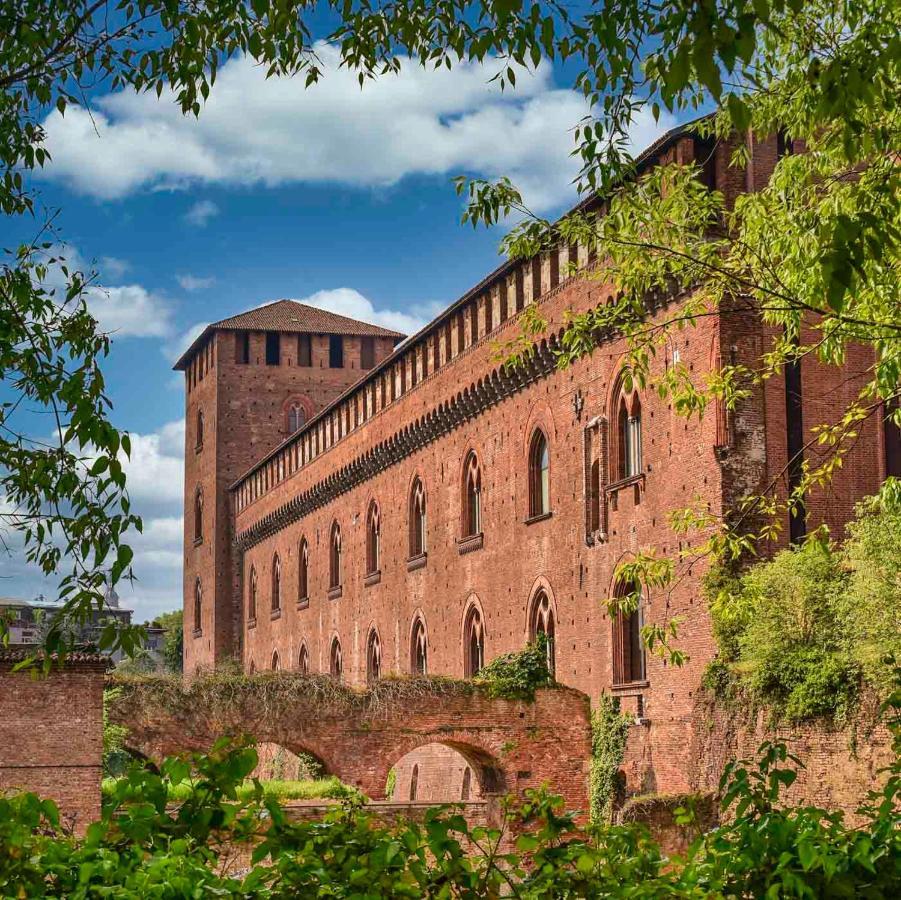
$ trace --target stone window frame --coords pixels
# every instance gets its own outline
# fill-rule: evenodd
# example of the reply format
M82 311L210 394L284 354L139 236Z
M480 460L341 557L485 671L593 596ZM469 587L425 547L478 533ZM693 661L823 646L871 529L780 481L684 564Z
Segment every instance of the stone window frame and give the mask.
M484 619L480 605L475 602L469 602L463 621L463 651L464 677L473 678L485 665L485 633Z

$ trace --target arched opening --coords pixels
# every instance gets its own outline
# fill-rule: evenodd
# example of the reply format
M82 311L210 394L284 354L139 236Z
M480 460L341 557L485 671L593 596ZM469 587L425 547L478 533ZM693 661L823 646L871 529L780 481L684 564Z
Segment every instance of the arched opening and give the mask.
M367 667L367 682L370 683L377 681L381 675L381 649L380 638L377 630L373 627L370 631L367 641L366 663Z
M306 538L302 538L299 546L298 561L298 603L303 603L309 601L309 547Z
M640 586L625 580L618 580L614 590L614 597L636 607L630 612L620 611L613 616L612 631L613 659L613 684L622 685L646 681L646 660L645 649L641 634L643 625L644 605L640 590Z
M410 663L410 670L412 675L426 675L428 671L428 648L427 635L424 620L418 615L414 622L411 634Z
M474 452L470 451L466 458L463 471L462 521L461 526L462 538L471 537L481 534L481 475L478 460Z
M199 486L195 491L194 506L194 538L195 542L199 542L203 540L203 495L202 490Z
M280 664L280 658L277 650L275 650L272 655L271 662L271 667L272 671L279 671L281 667Z
M481 613L477 606L473 605L469 610L466 617L464 627L464 672L467 677L474 677L484 666L484 628Z
M194 592L193 615L193 628L195 636L202 632L202 586L200 578L196 578Z
M552 677L555 673L555 652L556 626L554 614L547 592L541 588L533 598L529 621L530 640L535 641L543 637L545 644L547 665Z
M342 553L341 538L341 528L336 520L331 527L329 549L330 547L329 586L331 590L340 588L341 584L341 557Z
M549 450L547 438L541 429L535 429L530 445L528 465L529 475L529 516L534 517L544 515L550 512L549 474Z
M330 649L330 676L339 681L343 679L343 661L341 644L339 640L336 636L332 641Z
M304 675L308 675L310 670L309 653L305 642L301 646L298 659L298 671Z
M257 615L257 594L258 590L256 569L252 565L249 579L247 616L249 622L255 622Z
M380 572L380 514L378 504L372 500L368 510L366 524L366 573L370 575Z
M409 511L410 538L409 545L409 555L411 559L422 556L427 552L426 529L426 501L424 487L422 481L417 476L411 489Z
M260 742L256 746L259 761L252 775L264 783L271 781L290 782L304 782L317 781L327 778L330 774L322 760L313 753L300 749L295 752L280 744L272 742Z
M273 613L281 610L281 577L280 560L278 554L273 556L271 583L271 609Z
M407 753L394 764L394 791L391 799L395 802L452 803L480 801L488 794L502 794L506 789L503 773L495 760L486 753L470 747L430 742Z

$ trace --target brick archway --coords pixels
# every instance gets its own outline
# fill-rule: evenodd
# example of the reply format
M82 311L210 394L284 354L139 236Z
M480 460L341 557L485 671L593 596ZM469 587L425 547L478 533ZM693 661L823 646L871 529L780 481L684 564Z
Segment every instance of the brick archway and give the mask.
M305 676L290 672L266 673L257 676L227 679L213 676L176 685L170 680L153 678L121 682L122 691L110 710L110 721L128 728L127 747L153 760L180 752L203 751L221 736L251 734L257 741L277 744L295 753L308 752L322 761L328 772L355 786L372 799L383 799L389 771L405 754L432 742L456 749L471 763L483 793L518 792L546 784L573 809L587 809L590 726L589 698L580 692L562 687L537 691L534 702L494 699L473 683L426 679L383 680L364 692L352 691L323 676Z

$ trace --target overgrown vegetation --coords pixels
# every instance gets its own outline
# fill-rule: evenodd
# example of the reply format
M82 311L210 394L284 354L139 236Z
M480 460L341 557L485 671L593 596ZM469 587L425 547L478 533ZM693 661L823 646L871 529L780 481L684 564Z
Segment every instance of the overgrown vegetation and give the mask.
M883 696L891 689L892 671L889 661L901 648L901 506L898 483L891 479L879 495L860 504L842 545L831 542L824 530L811 535L803 545L781 552L772 560L755 564L741 574L731 574L721 567L712 570L705 581L720 655L707 669L704 685L726 700L739 690L791 721L817 716L847 717L862 679Z
M591 726L592 740L589 791L590 817L592 822L598 825L608 824L612 822L615 803L624 786L621 782L620 768L624 759L628 730L633 721L630 716L621 713L620 700L604 693L592 713Z
M553 683L553 678L548 666L547 637L540 633L534 642L529 643L521 650L502 655L496 658L479 671L474 680L478 684L485 687L489 696L495 698L532 701L538 688L547 687Z
M264 797L281 801L323 799L344 799L358 796L358 792L353 788L346 785L335 776L312 780L285 780L281 779L261 780L248 779L235 786L235 796L238 801L245 802L253 799L259 785ZM143 798L140 792L129 794L127 788L124 795L120 786L124 780L127 786L127 776L107 777L102 781L102 796L108 800L118 797L124 797L125 801L135 802ZM202 784L197 778L176 783L167 783L167 798L170 803L186 801Z
M842 814L809 807L780 807L779 790L794 781L797 763L780 745L762 745L758 758L728 765L720 788L730 821L695 839L683 858L667 859L646 832L636 825L578 827L553 796L531 791L522 803L510 803L500 828L471 827L452 809L430 809L423 823L381 824L355 802L337 808L318 822L294 821L258 782L243 793L258 760L252 746L217 744L208 755L164 761L159 774L136 768L115 782L105 798L102 819L81 839L61 831L56 806L29 794L0 798L0 894L13 897L130 898L238 897L253 900L300 897L367 898L429 897L474 900L485 897L582 898L897 897L901 891L901 728L898 717L901 693L893 699L896 761L882 790L872 792L860 811L866 822L859 828L847 827ZM515 852L500 851L510 829L518 834ZM252 862L229 863L241 846L252 852ZM170 804L174 785L192 784L183 799Z
M103 747L102 764L104 774L110 776L122 774L132 759L124 747L127 734L127 728L110 721L110 707L121 697L121 690L116 688L109 688L103 691Z

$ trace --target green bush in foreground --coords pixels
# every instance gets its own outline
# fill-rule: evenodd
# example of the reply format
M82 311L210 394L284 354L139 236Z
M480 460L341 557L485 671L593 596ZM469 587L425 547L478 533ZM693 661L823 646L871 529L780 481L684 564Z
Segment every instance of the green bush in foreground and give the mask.
M159 774L135 768L110 788L101 818L81 840L61 832L55 806L28 793L0 800L0 893L6 897L127 898L446 898L622 898L895 897L901 895L901 735L901 691L892 697L896 760L883 790L872 792L861 812L866 821L860 829L847 826L842 814L809 807L779 808L779 790L795 781L797 762L779 745L763 744L758 759L730 763L720 784L729 822L695 839L684 858L667 859L644 829L636 825L579 828L554 797L536 791L508 809L502 829L471 827L452 808L432 809L422 824L402 822L387 827L353 802L338 807L319 822L292 822L275 798L254 781L250 796L239 796L258 760L252 746L219 744L206 756L166 760ZM224 861L246 842L253 847L252 860L243 872L230 874ZM184 801L169 803L172 785L192 784ZM511 828L519 836L508 853L505 839ZM688 826L692 814L686 809L679 813Z
M283 801L292 800L339 799L351 797L356 794L355 790L343 783L335 776L326 778L309 780L288 780L274 779L259 782L263 795ZM176 784L168 783L167 788L168 802L180 802L188 799L191 793L196 790L199 782L195 779ZM241 801L247 801L253 798L257 789L256 782L248 779L235 788L236 798ZM103 778L102 791L104 798L113 798L116 794L121 778ZM132 799L140 799L138 794Z

